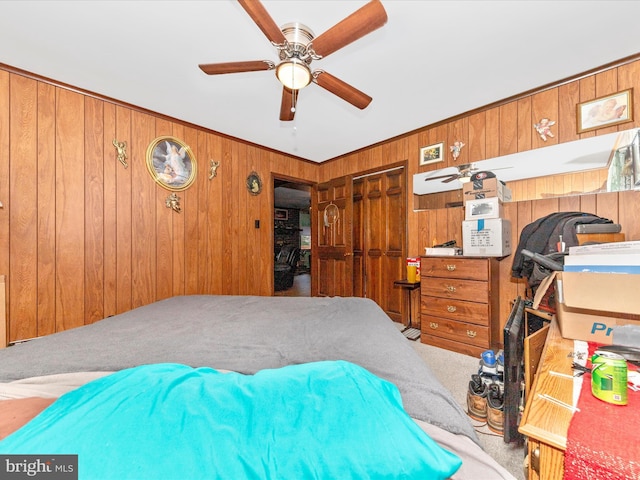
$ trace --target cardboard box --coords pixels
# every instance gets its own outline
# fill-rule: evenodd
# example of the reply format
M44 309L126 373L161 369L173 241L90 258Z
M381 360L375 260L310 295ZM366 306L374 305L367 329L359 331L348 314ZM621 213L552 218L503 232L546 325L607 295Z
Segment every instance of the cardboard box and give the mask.
M467 200L464 206L465 210L465 220L471 220L487 218L502 218L503 212L502 201L497 197L489 197L491 198L472 200Z
M628 325L640 328L640 303L637 299L637 293L640 288L640 275L609 273L555 272L541 282L536 292L533 307L536 308L548 288L555 282L556 294L556 317L562 336L566 338L609 344L614 342L616 329Z
M502 257L511 254L511 225L509 220L503 219L479 219L477 220L466 220L462 222L463 244L463 254L466 256Z
M504 202L509 202L512 198L511 190L506 186L504 182L500 181L496 177L480 179L476 179L472 178L470 181L463 184L463 199L465 202L469 200L482 199L486 198L497 197Z

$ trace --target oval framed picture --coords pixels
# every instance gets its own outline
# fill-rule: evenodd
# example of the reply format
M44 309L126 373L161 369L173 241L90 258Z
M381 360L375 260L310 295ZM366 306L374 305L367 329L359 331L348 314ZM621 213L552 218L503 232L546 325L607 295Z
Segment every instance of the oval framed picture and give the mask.
M197 164L192 151L185 143L178 139L170 136L162 136L153 140L148 147L146 154L146 159L147 167L154 181L164 188L171 191L181 191L187 189L194 181L196 176Z
M262 182L260 177L256 171L252 171L247 178L246 183L247 188L249 192L253 195L257 195L261 192L262 188Z

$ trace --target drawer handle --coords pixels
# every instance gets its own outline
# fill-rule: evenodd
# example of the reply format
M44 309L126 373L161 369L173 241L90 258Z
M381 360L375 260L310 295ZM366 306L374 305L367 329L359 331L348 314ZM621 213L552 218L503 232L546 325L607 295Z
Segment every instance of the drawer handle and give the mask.
M477 332L476 331L468 330L466 332L468 337L473 338L475 338L477 334Z
M530 466L533 471L538 474L540 473L540 448L538 447L534 447L536 448L532 448L530 461Z
M447 285L446 288L449 292L454 293L456 291L456 287L452 285Z
M448 264L447 266L446 264L446 269L451 272L455 271L456 269L456 265L454 264Z
M430 322L429 324L430 328L435 330L436 329L437 329L439 325L437 324L439 323L434 322Z
M451 313L455 312L457 310L456 306L450 305L447 306L447 311Z

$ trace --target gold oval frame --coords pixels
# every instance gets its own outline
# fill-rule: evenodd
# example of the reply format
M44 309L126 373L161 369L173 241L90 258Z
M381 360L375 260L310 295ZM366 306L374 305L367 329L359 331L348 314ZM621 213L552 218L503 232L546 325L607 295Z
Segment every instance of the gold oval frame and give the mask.
M155 139L149 144L146 154L146 164L148 170L155 182L165 189L172 191L182 191L188 188L194 182L197 171L197 163L194 155L190 147L180 140L171 136L160 136ZM175 158L169 159L169 150L175 149Z

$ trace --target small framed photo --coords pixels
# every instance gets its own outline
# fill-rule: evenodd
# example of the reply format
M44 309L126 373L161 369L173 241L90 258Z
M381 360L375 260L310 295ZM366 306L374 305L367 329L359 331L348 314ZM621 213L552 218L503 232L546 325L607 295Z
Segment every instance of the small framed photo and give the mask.
M628 122L633 120L633 112L632 89L627 90L593 100L581 103L577 105L577 124L579 133Z
M279 220L284 221L288 220L288 210L286 209L280 209L276 208L275 210L274 217L275 220Z
M169 136L163 136L157 138L150 143L147 149L146 156L147 167L154 181L163 187L171 191L181 191L186 189L194 182L196 175L196 163L195 158L190 148L180 140Z
M444 142L424 147L420 149L420 160L419 165L421 166L430 164L440 162L444 160Z

